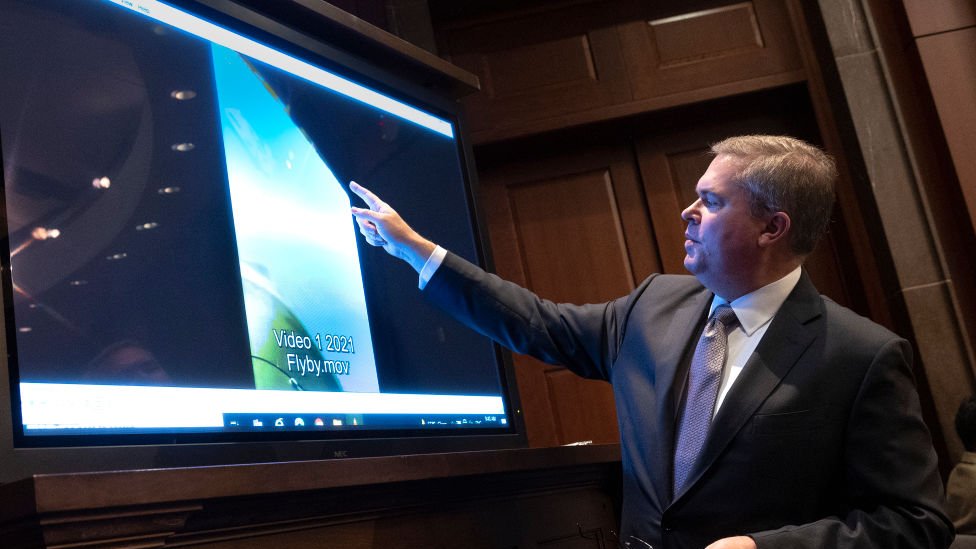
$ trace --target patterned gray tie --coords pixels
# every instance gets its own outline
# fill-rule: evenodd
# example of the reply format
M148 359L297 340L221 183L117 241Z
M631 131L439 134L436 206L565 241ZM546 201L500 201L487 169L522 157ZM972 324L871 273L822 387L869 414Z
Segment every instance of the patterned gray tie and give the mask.
M679 420L675 445L673 490L676 496L684 485L704 444L712 417L716 401L727 351L727 332L738 322L734 312L727 304L717 307L708 321L695 350L690 368L688 385L684 407Z

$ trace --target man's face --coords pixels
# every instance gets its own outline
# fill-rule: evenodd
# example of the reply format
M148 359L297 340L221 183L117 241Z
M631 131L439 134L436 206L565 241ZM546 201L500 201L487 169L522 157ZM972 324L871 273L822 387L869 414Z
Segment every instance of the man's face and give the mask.
M743 282L747 284L759 261L759 240L765 225L765 221L752 216L745 191L730 181L736 167L730 157L721 154L714 159L698 182L696 189L698 199L684 210L680 216L687 222L684 266L711 290L728 299L734 299L737 295L729 296L729 292L735 293Z

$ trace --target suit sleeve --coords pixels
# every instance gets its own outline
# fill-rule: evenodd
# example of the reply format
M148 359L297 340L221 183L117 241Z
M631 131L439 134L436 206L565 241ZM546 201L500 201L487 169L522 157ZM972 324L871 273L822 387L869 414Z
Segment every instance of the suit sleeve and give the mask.
M848 418L845 452L846 500L850 503L846 514L827 518L808 524L786 526L778 529L750 534L760 549L837 547L842 548L947 548L953 539L952 525L942 510L944 495L930 435L922 419L920 406L911 370L911 348L905 340L892 339L879 350L867 371Z
M594 379L609 379L609 366L616 356L631 297L626 297L604 304L579 305L559 304L540 298L530 291L491 274L449 252L443 263L433 275L424 290L425 297L467 326L513 351L530 355L548 363L564 365L579 375Z

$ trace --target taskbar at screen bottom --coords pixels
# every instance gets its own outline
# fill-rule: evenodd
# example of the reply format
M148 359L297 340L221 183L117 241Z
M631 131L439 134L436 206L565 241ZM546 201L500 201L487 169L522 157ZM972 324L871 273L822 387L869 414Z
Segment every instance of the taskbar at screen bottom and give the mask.
M506 427L508 422L504 415L415 414L263 414L246 413L239 414L229 413L224 416L225 430L242 431L309 430L309 431L330 430L389 429L477 428Z
M20 383L21 422L25 435L78 434L83 432L112 433L218 432L288 428L292 430L313 429L403 429L485 427L508 428L503 398L497 395L462 395L290 391L205 388L31 383Z
M322 414L226 413L223 427L195 428L124 428L114 427L102 428L82 427L60 428L49 426L41 428L25 426L24 431L25 436L57 436L143 434L151 435L235 432L341 432L382 430L386 431L407 430L469 429L473 430L506 428L509 422L504 415L438 414Z

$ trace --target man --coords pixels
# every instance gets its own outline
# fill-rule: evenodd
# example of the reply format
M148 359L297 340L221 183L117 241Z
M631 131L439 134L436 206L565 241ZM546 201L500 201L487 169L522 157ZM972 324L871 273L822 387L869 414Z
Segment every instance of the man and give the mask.
M601 305L554 304L492 275L437 247L411 229L388 205L358 185L351 186L370 208L352 210L367 241L408 262L420 273L424 295L463 322L515 351L564 365L583 376L608 380L613 384L620 427L623 471L622 540L662 548L945 548L952 541L952 528L941 508L943 493L929 434L923 423L910 369L912 353L907 341L819 295L800 267L828 226L833 200L834 164L821 150L789 137L743 136L713 145L714 159L696 186L697 200L681 213L687 224L684 265L694 276L654 275L643 282L629 295Z
M956 431L963 444L965 451L960 460L954 467L948 479L946 509L958 533L970 535L976 534L976 394L962 401L957 411L955 422Z

